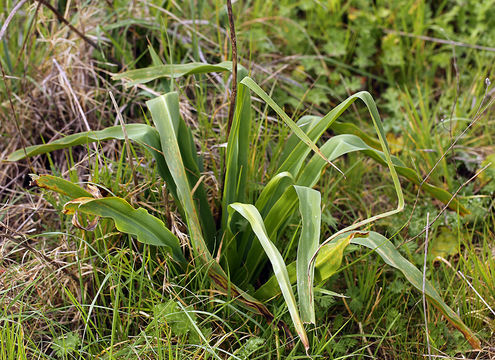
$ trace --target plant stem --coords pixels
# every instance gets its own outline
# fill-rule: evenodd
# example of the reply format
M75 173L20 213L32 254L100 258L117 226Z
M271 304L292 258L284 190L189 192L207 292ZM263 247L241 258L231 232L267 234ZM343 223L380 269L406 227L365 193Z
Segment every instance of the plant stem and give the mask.
M228 117L227 134L227 141L230 134L230 130L232 125L235 108L236 103L237 85L237 50L235 30L232 8L231 0L227 0L227 4L229 23L230 33L232 52L232 85L231 98Z

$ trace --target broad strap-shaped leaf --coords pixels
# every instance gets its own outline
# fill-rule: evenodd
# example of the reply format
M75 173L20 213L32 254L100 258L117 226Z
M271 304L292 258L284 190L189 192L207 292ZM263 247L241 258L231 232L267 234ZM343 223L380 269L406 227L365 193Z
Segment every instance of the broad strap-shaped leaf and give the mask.
M337 134L346 135L354 135L360 138L371 149L376 149L378 153L373 152L369 155L375 160L383 165L387 165L386 159L383 152L379 152L380 146L380 142L370 136L353 124L336 121L338 117L350 104L344 102L338 106L324 117L310 116L311 115L304 116L297 121L297 125L304 131L305 131L312 140L317 141L326 129L330 129ZM309 152L305 146L295 135L291 135L287 142L287 148L282 155L283 165L281 165L278 171L290 171L294 173L302 171L301 167L305 158ZM452 199L452 195L447 191L434 185L428 183L424 183L421 188L435 198L446 204L450 201L449 208L455 211L459 211L461 215L469 214L469 211L456 199ZM408 167L398 158L392 156L392 160L399 175L403 176L416 185L420 185L423 181L419 174L414 170ZM377 154L382 154L379 156L373 156ZM324 150L320 148L324 154Z
M229 247L223 246L228 252L227 256L230 262L229 266L232 266L231 262L235 262L234 266L238 264L243 266L241 270L235 272L235 282L239 284L253 278L257 278L262 270L262 267L257 266L260 260L266 258L261 245L259 241L254 241L254 233L249 229L243 229L237 241L231 241ZM282 195L288 187L294 185L294 179L290 173L286 172L275 175L264 187L262 191L255 203L255 205L262 216L265 216L273 205ZM230 268L235 270L235 267Z
M178 196L184 210L188 227L191 245L196 260L207 267L209 275L217 289L225 293L230 295L250 310L262 315L270 322L274 318L265 305L237 287L235 284L231 283L224 271L219 264L210 253L203 237L197 212L192 196L191 189L182 158L177 138L174 133L174 124L179 122L175 119L179 116L178 93L169 93L146 102L151 113L153 121L160 134L161 147L168 166L176 185Z
M190 129L186 124L183 118L179 114L177 136L179 147L189 183L195 190L193 197L198 210L198 214L201 225L204 232L205 240L212 251L215 247L216 228L214 219L212 215L205 188L202 181L200 170L200 166L197 154L196 146Z
M263 189L255 203L255 205L262 215L265 211L265 209L270 209L279 197L284 193L288 186L293 185L295 181L293 176L288 172L283 172L278 174L271 178L267 184L263 188Z
M227 144L225 156L225 170L222 199L222 228L226 230L226 223L228 216L228 205L234 202L245 202L247 193L246 186L249 166L248 161L252 118L251 109L251 98L248 89L239 81L237 92L236 106ZM247 74L247 71L243 68L239 68L238 75L238 81L242 80Z
M232 71L232 61L226 61L215 65L203 63L195 62L184 64L171 64L147 67L147 68L132 70L119 74L115 74L113 77L114 80L118 80L125 79L129 81L126 85L128 87L138 84L143 84L159 78L167 77L176 78L189 75L217 72Z
M265 217L264 224L270 239L277 239L279 229L283 228L297 208L297 195L294 186L288 186L280 197L270 209L268 213ZM246 267L252 271L250 275L250 280L257 279L263 268L263 266L266 261L266 257L264 254L260 253L258 245L253 245L250 250L246 259Z
M42 188L56 192L72 199L64 207L65 214L74 214L75 211L96 216L113 219L119 231L130 234L135 235L140 242L147 244L166 247L171 253L176 261L184 263L185 259L182 253L178 239L164 224L161 220L151 215L143 208L135 209L123 199L115 197L101 198L95 199L90 192L75 184L62 178L49 175L32 175L33 183Z
M105 218L111 218L115 223L116 228L121 232L136 236L137 240L143 243L156 246L162 246L168 249L175 260L182 263L186 262L181 250L179 240L164 224L161 220L149 214L147 210L143 208L134 209L128 202L121 198L115 197L97 198L83 197L72 200L64 205L64 213L68 215L78 212Z
M349 243L352 235L338 238L321 248L316 259L315 265L314 282L316 286L324 282L337 272L341 265L343 257L343 253ZM268 300L280 294L280 288L278 285L275 275L274 275L254 293L255 298L264 301ZM295 261L287 266L287 270L289 275L290 283L295 284L297 280L297 266Z
M318 250L321 222L321 193L308 187L294 186L299 200L299 209L302 220L302 227L297 250L297 257L296 261L297 271L297 289L299 300L302 321L306 323L315 323L315 316L313 286L314 278L314 268L315 264L310 262L313 255Z
M17 161L29 157L79 145L85 145L94 142L99 142L112 139L124 140L125 138L121 126L113 126L102 130L96 131L88 131L66 136L50 143L38 145L29 146L24 149L20 149L12 153L7 157L6 161ZM160 150L159 145L159 140L157 131L153 128L144 124L128 124L125 128L130 139L149 147L150 150Z
M296 330L307 352L309 348L309 343L303 323L299 315L295 298L285 264L281 254L268 237L261 216L255 206L248 204L234 203L229 206L229 214L233 214L235 211L242 215L248 221L261 244L271 263L279 286L281 290Z
M121 126L113 126L102 130L83 132L64 137L47 144L29 146L25 149L19 149L8 156L7 161L17 161L29 157L75 146L115 139L124 141L125 137ZM156 162L158 173L168 185L167 190L177 199L175 185L162 155L159 135L156 129L148 125L142 124L127 124L125 127L129 139L134 141L143 146L151 152Z
M240 83L245 85L264 100L282 119L286 124L294 133L306 146L317 154L321 157L338 171L341 172L332 162L327 159L314 142L305 132L300 129L297 125L269 96L264 90L249 77L246 76ZM278 172L282 172L286 170L282 170Z
M367 144L372 147L376 149L380 149L380 143L376 139L369 135L355 124L345 122L335 121L331 126L331 131L338 135L345 134L350 134L355 135L359 137Z
M71 199L82 197L92 197L92 194L81 187L73 183L62 178L50 175L39 175L31 174L31 177L33 184L41 188L47 189L68 197Z
M160 136L160 142L164 157L176 187L178 198L184 210L185 214L192 246L196 255L207 260L209 252L203 237L202 231L199 219L193 199L190 185L179 146L177 136L180 115L179 108L178 93L172 92L148 101L146 103L151 113L154 124Z
M366 238L360 237L355 237L350 241L354 244L362 245L371 249L377 253L387 264L401 271L408 281L419 291L423 292L423 276L420 270L419 270L402 256L388 239L380 234L375 232L370 232ZM424 289L426 297L448 320L456 328L461 331L473 348L480 349L481 345L479 340L476 336L463 322L457 313L455 312L444 302L439 294L429 281L426 281Z
M360 137L349 134L345 134L335 136L328 140L320 149L331 161L345 154L359 151L383 165L387 165L387 161L384 153L367 144ZM317 156L313 156L309 162L300 171L297 178L297 183L304 186L314 186L318 181L324 168L326 167L326 163ZM418 186L423 181L415 171L405 166L403 162L395 156L391 156L392 163L398 174L406 178ZM444 190L428 183L423 183L423 189L437 199L447 204L453 195ZM464 214L469 212L455 198L450 204L450 208L454 210L459 209L460 213Z

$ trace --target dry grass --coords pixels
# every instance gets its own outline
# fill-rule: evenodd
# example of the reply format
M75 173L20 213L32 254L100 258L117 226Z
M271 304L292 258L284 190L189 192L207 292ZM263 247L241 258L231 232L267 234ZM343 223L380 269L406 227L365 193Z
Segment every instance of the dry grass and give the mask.
M67 290L81 300L81 292L91 289L91 262L86 262L80 269L82 288L74 279L77 272L75 242L63 235L52 237L43 236L27 239L25 235L35 235L47 228L60 229L60 216L44 198L26 191L29 186L29 173L48 173L51 165L46 156L39 156L29 161L1 165L0 176L0 271L0 305L14 318L23 314L32 314L29 321L22 321L24 336L39 344L51 340L50 330L55 323L59 326L70 325L78 328L82 321L80 313L74 306L67 307ZM33 44L23 49L24 54L14 54L24 65L25 72L23 77L6 79L6 84L12 92L12 98L8 99L5 92L0 94L0 121L2 125L0 140L1 158L23 146L23 139L27 145L51 141L71 133L87 130L79 109L83 110L90 129L99 129L111 120L108 100L104 100L108 84L93 57L94 49L57 20L50 11L33 3L25 12L37 14L37 20L27 44ZM81 7L68 15L75 26L84 31L94 28L102 19L102 14L97 7ZM87 172L88 158L86 150L76 149L72 154L82 179ZM65 153L59 152L52 155L51 161L62 172L69 170ZM29 61L29 51L37 51L41 46L47 55L34 64ZM15 118L19 121L17 128Z

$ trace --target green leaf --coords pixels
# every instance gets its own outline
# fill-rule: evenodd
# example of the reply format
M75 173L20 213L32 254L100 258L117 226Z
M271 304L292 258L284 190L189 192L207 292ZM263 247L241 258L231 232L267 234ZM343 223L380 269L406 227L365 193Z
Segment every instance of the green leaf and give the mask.
M34 185L43 188L53 191L73 199L81 197L92 197L92 194L81 187L71 182L61 178L50 175L38 175L32 174L31 177L33 181Z
M355 125L350 123L343 123L336 121L331 124L331 130L337 134L346 135L355 135L363 140L365 144L369 146L369 150L375 149L379 149L380 145L379 141L369 136ZM420 185L423 180L416 171L406 166L399 158L392 156L392 162L393 162L398 174L404 177L416 185ZM446 204L451 200L452 196L448 191L428 183L424 183L421 188L435 198ZM449 208L454 211L458 211L462 215L471 213L456 199L454 199L449 203ZM308 122L313 128L315 123L318 123L321 118L314 116L304 116L298 121L298 125L301 123L308 127ZM387 165L386 159L382 152L372 152L367 154L382 165ZM294 148L295 144L292 138L288 140L293 142L289 148ZM322 147L321 150L325 153Z
M317 286L326 281L337 272L341 265L344 251L349 244L351 237L349 236L344 236L338 238L322 247L320 250L316 259L315 265L314 282ZM279 295L280 291L275 275L274 275L255 292L255 297L260 300L265 301ZM297 269L296 262L293 262L286 267L289 275L290 283L295 284L297 280Z
M83 132L67 136L47 144L29 146L24 149L17 150L8 156L7 161L17 161L29 157L79 145L84 145L95 142L99 142L113 139L122 140L126 140L121 126L113 126L102 130ZM150 151L156 162L158 172L168 185L168 189L174 198L177 198L175 186L161 152L161 148L158 131L149 125L141 124L129 124L125 126L128 138L140 144Z
M231 283L229 279L220 265L212 256L204 240L196 208L192 196L191 188L186 173L177 138L175 135L174 124L178 124L179 110L178 97L177 93L172 92L148 101L147 105L151 112L153 121L160 134L160 139L164 157L165 158L176 186L179 200L184 210L195 261L198 261L208 269L208 274L217 288L235 299L254 312L262 315L269 321L273 321L273 316L268 310L265 305L240 289L236 285Z
M423 275L415 266L408 261L398 252L390 241L385 237L375 232L370 232L366 238L360 237L354 237L350 242L367 247L373 250L389 265L401 271L408 281L417 289L421 292L423 291ZM451 309L442 299L436 290L428 280L425 284L425 295L430 302L443 314L452 325L462 332L473 348L480 349L481 345L479 340L476 336L462 321L458 314Z
M249 166L248 161L252 118L250 94L245 85L238 83L238 91L234 116L228 140L225 158L225 175L222 200L222 228L225 229L228 215L228 205L234 202L244 202L246 198L246 189L248 169Z
M192 197L191 188L186 172L178 142L177 136L180 113L179 108L178 93L172 92L148 101L146 103L151 112L153 121L160 136L160 142L164 157L176 187L178 198L184 210L185 214L192 246L195 254L207 260L209 252L203 237L200 223L194 202Z
M212 215L205 188L202 181L200 170L200 164L197 155L196 146L190 129L185 122L183 118L179 114L178 121L178 125L177 138L180 151L190 186L196 189L195 190L193 197L198 210L198 215L209 249L214 250L216 246L215 242L216 230L215 221Z
M295 298L291 285L288 273L283 259L280 253L268 237L262 218L255 206L248 204L234 203L229 206L229 214L231 215L235 211L242 215L250 224L268 257L271 263L279 286L281 290L286 303L294 325L299 336L307 352L309 348L309 342L303 324L299 315Z
M134 209L128 202L121 198L116 197L98 198L87 197L83 198L78 198L67 203L64 207L65 214L74 214L75 211L91 215L107 218L111 218L115 223L116 228L121 232L136 236L138 241L146 244L165 247L172 253L175 260L184 264L185 259L182 253L179 240L164 224L161 220L151 215L143 208Z
M297 201L297 195L294 186L288 186L280 197L270 209L268 213L265 217L264 223L267 230L267 233L270 239L277 239L278 230L284 225L296 209ZM248 254L246 261L246 267L252 271L251 276L251 280L257 278L262 270L264 262L266 259L265 255L260 253L257 245L253 245Z
M262 263L266 256L259 241L254 241L254 233L249 229L243 229L240 239L234 244L224 248L228 251L227 256L229 260L229 267L234 261L234 265L239 264L243 264L242 269L234 274L236 283L241 283L250 279L258 278L263 266L259 266L260 262ZM294 179L290 173L286 172L275 175L265 186L255 203L255 205L262 216L266 215L275 202L276 202L288 187L294 184Z
M301 312L301 318L303 322L315 324L315 316L313 286L314 276L314 264L310 263L312 256L318 250L321 221L321 193L308 187L294 186L299 200L299 208L302 220L302 228L298 245L296 265L297 269L297 288Z
M20 149L12 153L7 157L7 161L17 161L29 157L57 150L79 145L85 145L94 142L98 142L113 139L124 140L124 135L121 126L113 126L103 130L83 132L63 137L47 144L29 146L24 149ZM155 129L147 125L141 124L127 124L126 128L129 138L132 140L146 144L150 141L149 148L154 149L153 145L157 145L158 135Z
M255 205L262 215L265 209L270 209L276 201L276 200L280 198L287 188L289 186L294 184L294 179L292 175L288 172L282 172L272 177L268 183L264 186L262 191L258 197L256 201Z
M138 84L143 84L159 78L166 77L176 78L188 75L216 72L231 71L232 69L232 61L226 61L215 65L195 62L184 64L171 64L147 67L147 68L132 70L119 74L115 74L113 77L114 80L118 80L125 79L129 81L125 86L128 87Z
M263 89L250 78L246 76L246 77L240 82L248 87L265 101L283 120L300 140L323 159L340 172L341 172L332 162L327 159L317 146L297 125L268 95Z

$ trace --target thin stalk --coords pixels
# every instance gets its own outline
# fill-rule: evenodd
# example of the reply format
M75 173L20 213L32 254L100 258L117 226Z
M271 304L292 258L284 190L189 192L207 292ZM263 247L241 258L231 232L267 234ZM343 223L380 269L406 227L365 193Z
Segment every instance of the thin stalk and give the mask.
M117 114L117 117L120 123L124 135L126 148L128 157L129 164L131 168L132 174L133 179L135 187L137 188L139 184L137 179L132 156L130 143L129 140L122 116L113 94L110 90L109 94L111 98L112 102Z
M236 104L237 86L237 48L236 41L235 28L232 9L231 0L227 0L227 4L229 23L230 33L232 52L232 85L231 98L228 117L227 134L227 141L229 136L233 120L234 112Z

